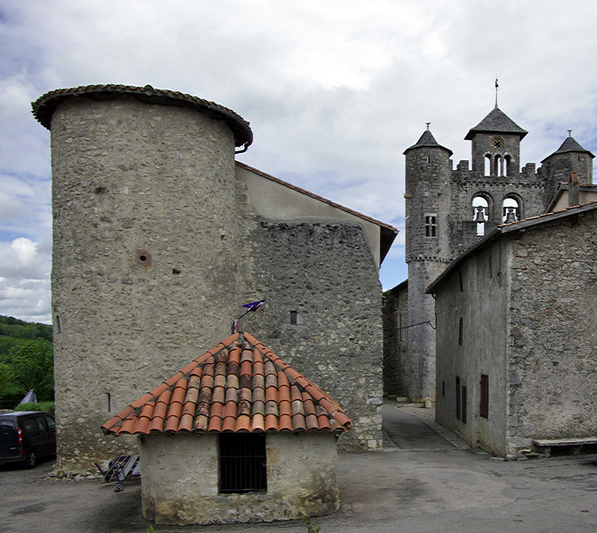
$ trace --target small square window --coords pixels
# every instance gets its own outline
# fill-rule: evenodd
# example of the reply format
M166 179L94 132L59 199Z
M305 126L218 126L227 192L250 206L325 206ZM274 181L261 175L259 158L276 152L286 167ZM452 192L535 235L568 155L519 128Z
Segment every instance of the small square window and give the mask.
M219 437L220 475L220 493L267 492L266 449L265 435L248 433L244 434L222 433Z
M437 216L434 214L425 215L425 237L437 237Z

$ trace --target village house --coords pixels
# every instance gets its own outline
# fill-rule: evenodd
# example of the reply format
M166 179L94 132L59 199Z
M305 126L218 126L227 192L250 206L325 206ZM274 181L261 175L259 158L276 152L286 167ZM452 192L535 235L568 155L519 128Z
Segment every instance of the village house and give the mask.
M352 430L352 423L340 406L328 395L291 367L250 334L236 333L205 353L103 425L106 434L139 436L140 440L140 456L143 513L145 518L157 524L178 525L286 520L332 513L339 508L336 445L337 435Z
M396 234L395 228L299 188L235 160L253 141L252 129L243 118L223 106L186 94L145 86L97 85L51 91L32 104L35 118L51 132L53 215L52 301L54 338L56 414L58 433L58 470L65 473L91 469L94 463L135 449L135 440L107 438L98 430L106 420L126 407L229 332L232 323L246 302L266 299L262 310L246 318L246 328L261 332L261 338L277 354L299 371L305 373L344 406L355 430L341 436L339 445L356 451L382 448L382 339L380 266Z
M575 446L577 450L597 444L597 351L597 315L597 202L593 201L498 226L457 258L428 288L427 293L434 298L437 338L436 421L460 435L471 447L479 446L497 455L506 456L528 449L549 452L553 446ZM571 203L578 199L578 178L574 173L565 190Z

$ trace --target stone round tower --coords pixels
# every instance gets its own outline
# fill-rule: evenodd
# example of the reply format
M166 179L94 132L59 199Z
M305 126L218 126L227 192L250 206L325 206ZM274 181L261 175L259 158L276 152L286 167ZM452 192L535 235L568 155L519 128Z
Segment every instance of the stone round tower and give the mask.
M405 188L406 218L406 261L408 265L408 341L410 356L410 396L412 400L435 396L435 313L433 296L425 294L426 287L441 274L451 259L450 254L448 223L450 201L451 151L437 143L428 128L416 143L404 152L406 159Z
M216 104L179 92L117 85L105 85L56 90L39 98L33 105L34 116L51 132L53 190L53 249L52 296L55 350L55 382L59 444L59 469L66 471L86 469L101 449L105 458L122 453L122 441L116 446L109 438L100 445L100 425L173 371L199 354L198 350L227 334L237 311L238 268L235 258L236 214L233 209L235 193L235 146L248 146L253 139L248 123L231 111Z

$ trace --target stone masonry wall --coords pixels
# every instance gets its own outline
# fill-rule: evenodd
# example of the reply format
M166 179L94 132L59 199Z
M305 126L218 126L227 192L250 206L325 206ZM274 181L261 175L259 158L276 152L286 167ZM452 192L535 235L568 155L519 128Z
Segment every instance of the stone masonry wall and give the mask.
M340 445L354 450L368 450L382 447L381 412L383 391L382 378L382 350L381 287L373 257L367 246L362 227L357 224L321 222L278 222L264 219L254 213L243 184L239 183L240 210L243 250L238 249L244 265L241 280L241 294L246 302L266 298L264 307L240 321L242 329L253 334L291 365L338 401L354 422L355 430L340 437Z
M234 192L234 137L226 124L189 109L140 103L126 98L102 102L81 98L61 104L52 116L53 217L54 246L52 275L55 353L55 373L59 470L78 471L93 467L93 461L115 457L129 449L126 440L102 437L100 425L229 333L231 317L237 310L237 271L234 253L237 220L229 211Z
M409 396L411 372L408 354L408 283L403 283L395 288L384 293L384 302L382 314L383 318L384 350L384 369L383 373L384 383L384 396Z
M509 420L509 441L511 449L529 446L532 438L557 438L597 436L597 351L597 313L597 219L594 211L577 218L542 226L528 231L517 241L513 260L509 352L510 357Z
M143 512L145 517L159 525L223 524L299 519L303 516L315 516L333 513L339 508L339 493L337 479L336 434L272 434L266 436L267 472L267 492L251 492L244 494L219 494L218 435L181 434L173 436L160 434L146 436L141 449L141 469Z

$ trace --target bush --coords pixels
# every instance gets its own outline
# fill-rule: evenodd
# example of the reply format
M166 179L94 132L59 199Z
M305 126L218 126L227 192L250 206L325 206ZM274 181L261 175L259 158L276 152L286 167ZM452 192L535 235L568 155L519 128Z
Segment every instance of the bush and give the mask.
M54 415L54 402L46 401L47 402L43 402L31 403L26 403L17 405L14 409L16 411L42 411Z

